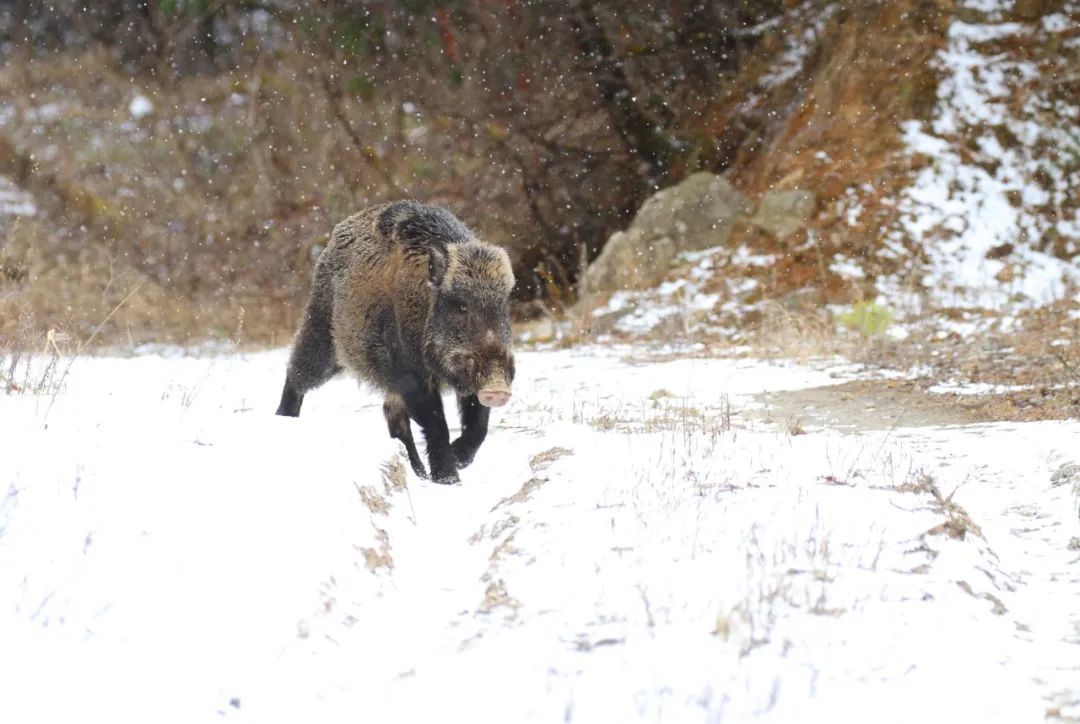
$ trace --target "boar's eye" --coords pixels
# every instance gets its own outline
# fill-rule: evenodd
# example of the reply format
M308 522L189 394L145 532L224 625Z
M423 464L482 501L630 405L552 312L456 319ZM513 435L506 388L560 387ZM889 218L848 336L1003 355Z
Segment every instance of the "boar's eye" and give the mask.
M450 297L448 296L445 301L447 310L448 309L451 313L464 315L467 311L467 306L465 300L455 297Z

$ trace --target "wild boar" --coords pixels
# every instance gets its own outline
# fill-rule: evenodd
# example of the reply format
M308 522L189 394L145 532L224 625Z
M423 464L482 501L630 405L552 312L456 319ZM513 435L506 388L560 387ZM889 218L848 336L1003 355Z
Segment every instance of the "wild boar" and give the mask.
M509 315L509 297L515 282L508 254L499 247L480 241L461 221L445 208L408 201L370 207L338 224L317 263L307 308L292 349L277 415L298 416L304 395L346 368L385 394L384 413L391 437L403 442L415 473L427 477L412 436L410 418L419 424L424 434L432 479L447 484L459 481L458 470L470 464L487 434L490 409L508 403L515 371ZM456 392L461 422L461 436L451 443L440 392L446 387Z

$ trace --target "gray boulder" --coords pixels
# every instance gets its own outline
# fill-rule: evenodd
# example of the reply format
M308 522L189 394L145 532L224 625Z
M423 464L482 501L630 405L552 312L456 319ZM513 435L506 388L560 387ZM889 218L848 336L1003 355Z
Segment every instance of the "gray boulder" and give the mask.
M709 172L699 172L691 175L677 185L661 190L646 200L627 229L612 235L598 258L588 267L580 285L581 297L624 289L646 289L660 282L674 257L681 252L699 250L724 244L731 235L736 219L752 209L745 197L726 180Z
M777 239L783 239L806 227L816 207L816 199L812 192L804 190L786 190L782 191L769 191L763 197L757 212L749 221Z

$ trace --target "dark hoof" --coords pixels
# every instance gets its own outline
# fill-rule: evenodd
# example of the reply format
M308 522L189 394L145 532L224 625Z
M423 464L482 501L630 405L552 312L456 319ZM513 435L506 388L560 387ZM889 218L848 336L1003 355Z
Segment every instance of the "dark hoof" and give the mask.
M460 478L456 471L449 472L438 475L433 475L432 478L433 482L440 484L447 485L460 484Z
M468 450L460 438L451 443L451 449L457 469L463 469L472 463L475 457L476 450Z

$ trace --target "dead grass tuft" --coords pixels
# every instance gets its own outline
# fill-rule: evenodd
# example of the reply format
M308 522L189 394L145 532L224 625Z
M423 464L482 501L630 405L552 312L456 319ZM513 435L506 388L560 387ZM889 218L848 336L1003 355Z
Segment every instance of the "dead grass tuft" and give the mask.
M6 394L28 393L37 395L56 393L62 384L62 376L58 374L59 363L63 353L61 348L68 340L68 335L52 328L43 334L37 331L32 312L24 307L17 316L17 323L12 332L0 339L0 386Z
M387 499L372 487L368 486L357 486L358 493L361 500L373 514L382 515L386 515L390 512L391 507Z
M521 607L521 603L512 597L508 591L505 582L500 579L489 583L485 591L484 597L480 604L479 609L480 612L487 613L499 607L505 607L515 611Z
M402 456L398 455L391 458L382 465L382 478L385 491L388 495L406 488L407 484L406 463Z
M983 538L981 530L966 511L953 500L954 491L946 497L931 476L922 472L914 481L908 481L897 488L901 491L930 496L934 505L946 518L943 522L926 531L922 537L929 536L946 535L954 539L963 540L970 534Z
M530 460L530 467L534 473L544 470L557 460L563 457L573 454L572 450L560 446L556 446L535 455Z
M972 587L967 581L957 581L957 585L965 592L975 598L988 601L992 604L991 612L996 615L1003 615L1008 611L1003 602L996 596L988 592L976 593Z
M361 551L365 561L365 565L370 572L375 572L381 569L389 570L393 570L394 564L392 556L390 552L390 542L388 533L382 529L377 529L376 534L376 538L379 544L376 548L362 548Z
M760 321L751 336L753 345L764 358L784 357L789 358L802 358L830 356L839 352L837 336L829 319L822 313L815 310L789 307L777 301L764 302Z
M499 502L494 505L491 510L494 511L501 507L513 504L525 502L547 479L543 477L532 477L525 482L517 492L510 496L502 498Z
M751 582L743 599L719 612L712 634L726 640L738 641L742 656L748 655L753 649L769 644L777 621L787 614L786 609L801 610L812 615L829 616L843 615L845 609L829 601L828 586L836 576L836 564L828 535L817 524L802 541L794 538L779 542L772 550L764 550L753 528L747 554L747 580Z
M807 432L803 425L802 417L791 416L786 419L786 428L789 435L794 436L805 435Z

